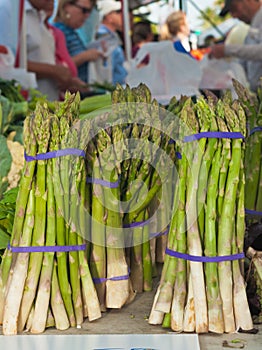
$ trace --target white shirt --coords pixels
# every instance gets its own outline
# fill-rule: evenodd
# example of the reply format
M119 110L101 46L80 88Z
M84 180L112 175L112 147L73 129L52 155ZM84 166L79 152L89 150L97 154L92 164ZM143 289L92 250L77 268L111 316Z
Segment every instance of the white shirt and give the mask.
M56 64L55 59L55 41L52 33L45 24L46 15L44 11L38 11L32 6L28 0L25 1L26 23L26 36L27 58L29 61L33 61L41 63ZM38 90L45 95L46 95L49 100L58 100L59 96L59 89L55 81L51 79L43 78L45 79L37 79Z
M229 45L231 44L225 46L225 52L226 56L233 56L238 57L241 61L246 72L246 75L250 85L251 90L256 91L259 84L260 78L262 75L262 5L253 18L248 32L243 45Z

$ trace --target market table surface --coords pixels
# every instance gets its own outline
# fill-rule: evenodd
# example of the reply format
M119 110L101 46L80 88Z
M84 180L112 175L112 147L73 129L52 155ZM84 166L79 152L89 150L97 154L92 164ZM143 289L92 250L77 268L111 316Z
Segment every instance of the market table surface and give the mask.
M137 294L133 302L119 310L112 309L102 314L102 318L93 322L85 321L81 329L73 328L63 331L58 331L54 328L50 328L45 331L44 335L90 335L99 335L112 334L110 335L131 334L146 335L151 334L172 335L176 336L176 334L168 329L165 329L160 326L155 326L148 324L148 318L151 308L153 299L155 294L155 289L151 292L144 292L140 294ZM259 330L257 334L237 333L217 335L218 334L199 334L198 339L201 350L211 350L226 349L227 345L250 350L262 350L262 325L253 325ZM0 328L0 341L5 341L6 336L2 336L2 328ZM166 344L164 348L165 350L174 349ZM26 347L22 349L28 350L32 348ZM176 345L176 350L181 350ZM239 344L234 342L239 340ZM29 335L31 333L24 333Z

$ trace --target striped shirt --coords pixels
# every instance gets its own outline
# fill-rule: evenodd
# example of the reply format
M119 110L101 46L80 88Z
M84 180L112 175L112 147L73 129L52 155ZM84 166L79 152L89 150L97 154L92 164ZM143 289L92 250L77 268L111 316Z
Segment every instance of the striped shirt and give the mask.
M78 34L77 31L71 28L60 22L54 22L53 25L58 28L64 33L66 40L66 45L69 53L71 57L72 57L86 50L86 48ZM77 67L78 71L78 77L85 82L88 83L88 62L86 62L81 65Z

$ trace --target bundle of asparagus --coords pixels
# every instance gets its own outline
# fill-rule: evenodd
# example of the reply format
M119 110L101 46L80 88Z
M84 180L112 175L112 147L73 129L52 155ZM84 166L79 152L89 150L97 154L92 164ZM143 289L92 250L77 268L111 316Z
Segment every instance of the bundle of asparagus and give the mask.
M81 235L76 234L76 228L80 219L77 208L81 200L81 183L85 167L81 141L85 136L86 131L84 127L76 133L78 142L75 143L75 132L73 127L77 122L79 111L79 95L67 94L64 102L58 104L54 114L50 113L46 104L38 104L33 115L26 118L24 127L25 165L18 195L15 218L10 245L6 250L2 262L0 272L1 289L0 298L0 320L3 325L3 333L8 335L15 334L25 329L29 330L33 333L43 332L48 325L53 325L58 329L63 330L71 326L81 326L84 317L88 316L90 321L101 317L99 302L89 269L86 253L86 245ZM79 147L70 148L70 143ZM73 223L68 219L73 217Z
M262 91L259 87L256 94L252 93L246 88L241 85L238 81L234 80L233 82L235 90L242 105L245 110L248 120L247 118L248 131L246 139L245 166L246 183L245 188L245 205L247 217L249 223L258 222L262 216L262 165L261 161L262 143Z
M243 246L245 227L244 198L244 146L243 141L246 131L245 113L239 102L231 100L230 95L225 95L224 99L216 100L210 97L206 100L201 96L194 105L190 98L185 101L179 114L180 118L180 138L177 142L178 150L183 155L178 165L178 184L174 199L173 214L170 226L167 249L160 283L155 296L149 319L149 324L161 324L165 327L170 327L175 331L195 332L200 333L211 331L217 333L232 332L240 328L247 330L252 328L252 321L248 305L244 281L241 269L244 255Z
M10 247L5 252L0 271L0 320L3 325L4 334L15 334L25 329L35 333L43 332L49 324L59 329L65 329L71 326L80 326L87 315L90 320L98 319L106 308L119 308L133 299L136 291L151 290L156 258L155 246L162 238L149 239L164 232L169 221L174 184L172 175L175 159L175 144L170 142L170 133L175 125L172 115L162 112L155 100L151 101L150 90L142 84L137 88L123 88L118 86L112 96L113 105L109 112L98 113L79 121L79 95L66 94L65 102L54 104L52 112L43 101L38 103L34 114L26 119L24 133L26 156L24 174L21 181Z
M262 91L259 87L256 94L251 92L246 88L241 85L238 81L234 80L233 83L239 99L247 115L247 136L245 142L246 143L244 167L246 180L245 187L245 204L246 224L245 247L247 257L245 267L248 300L252 316L255 322L261 322L262 313L261 290L261 256L260 252L262 248L261 242L262 234L262 227L261 223L262 213L262 165L261 161L262 143Z
M101 309L120 307L133 298L132 290L139 292L152 289L152 279L154 274L155 252L150 235L153 231L161 233L160 227L165 229L168 222L168 212L171 208L170 200L173 192L170 174L170 169L174 167L174 144L169 144L170 136L162 134L164 119L167 124L167 116L160 120L159 106L156 101L151 101L151 93L145 85L141 84L136 88L124 88L119 85L112 94L112 109L109 113L92 120L92 130L98 129L87 147L88 176L90 180L90 186L92 209L90 267L95 280L100 302ZM162 226L156 222L164 212L167 218L162 218ZM160 210L156 204L166 200L166 204ZM169 154L169 165L163 156L164 152ZM171 118L167 126L172 129ZM167 188L163 192L163 182ZM116 293L118 284L120 294ZM155 237L154 242L159 239ZM160 195L162 189L162 198Z

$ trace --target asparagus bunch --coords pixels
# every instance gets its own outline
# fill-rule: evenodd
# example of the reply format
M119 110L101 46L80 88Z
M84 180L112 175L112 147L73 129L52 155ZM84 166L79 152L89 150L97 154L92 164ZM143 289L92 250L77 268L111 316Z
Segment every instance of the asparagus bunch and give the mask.
M25 125L25 143L26 153L32 156L68 149L86 150L86 159L65 152L61 157L33 158L25 164L25 172L19 193L16 216L11 243L12 247L43 247L36 253L27 248L25 252L14 252L7 248L1 267L1 320L5 334L15 334L25 329L35 333L43 332L48 325L52 325L62 330L72 326L80 326L87 315L90 321L99 318L106 308L119 308L133 299L135 295L131 281L135 280L137 275L134 260L138 261L142 284L141 290L152 290L152 285L154 252L151 244L149 227L144 227L136 232L132 232L131 247L126 249L126 237L123 233L123 225L145 222L156 212L153 204L166 200L168 207L172 197L173 183L167 181L169 173L161 152L169 154L174 163L174 144L169 143L170 137L162 133L159 107L156 101L151 102L150 92L144 85L138 89L118 88L111 98L116 101L117 93L125 103L114 103L111 113L100 116L98 123L95 118L78 120L79 96L67 94L65 102L57 104L54 112L49 111L47 104L39 103L33 116L27 118ZM86 176L119 185L109 188L96 182L86 183ZM86 250L65 250L58 247L79 246L86 243ZM167 221L163 214L166 207L158 214L163 222ZM165 169L161 179L157 167ZM155 233L160 229L155 220ZM12 302L18 289L18 295L15 303ZM172 120L166 120L169 128ZM111 123L105 127L105 122ZM138 142L142 138L143 142Z
M245 207L248 211L248 215L247 218L249 223L258 222L262 214L256 216L255 212L262 212L262 173L261 169L262 135L261 129L262 125L262 91L259 87L256 94L252 93L238 82L234 80L234 86L242 105L246 112L248 118L247 121L248 131L246 141L245 164L244 162L246 179L245 192Z
M114 104L124 101L128 114L129 125L123 134L127 136L127 155L121 167L122 197L125 206L125 213L123 219L124 226L128 229L128 237L127 241L132 284L135 290L140 292L152 289L152 280L154 272L153 267L156 251L152 248L157 245L152 244L152 238L151 233L164 231L169 220L168 218L162 220L162 225L159 219L163 212L168 217L170 210L168 195L172 197L172 187L173 183L169 183L169 188L167 180L174 162L174 155L172 151L174 148L174 144L169 144L170 138L165 133L167 129L167 123L170 131L174 126L172 120L167 121L168 117L167 113L162 111L156 100L152 101L150 92L144 84L140 84L138 87L130 89L128 86L124 91L119 86L113 97ZM157 196L162 204L162 208L157 207L155 208ZM170 152L169 164L167 157ZM151 224L144 224L148 220ZM153 214L155 209L157 216ZM160 240L156 237L155 241Z
M80 250L74 248L84 243L80 228L85 229L79 222L78 210L80 206L82 173L85 169L84 158L68 155L56 158L54 154L48 158L44 156L49 152L56 152L63 148L82 148L80 131L73 127L77 122L79 103L79 96L67 94L64 102L58 104L54 114L49 111L46 103L38 103L33 115L26 118L24 133L24 139L26 154L34 158L27 159L19 191L16 212L11 241L11 249L7 249L1 265L2 298L1 311L4 334L16 334L26 329L34 333L42 333L48 325L52 325L62 330L72 326L81 326L84 319L88 315L90 321L101 317L98 298L89 269L85 246L81 246ZM15 247L25 247L25 251L15 251ZM67 251L67 246L73 247Z
M173 189L173 183L168 164L162 154L168 154L172 166L175 160L174 143L170 143L170 137L162 132L163 126L165 121L165 130L172 129L174 125L171 116L166 113L160 113L160 107L156 101L151 101L151 94L147 87L142 84L136 88L122 87L118 85L112 95L112 108L110 112L93 119L91 128L94 135L87 146L86 157L90 191L91 235L90 265L99 298L101 310L105 311L107 307L120 307L134 298L134 291L152 290L153 269L156 253L150 234L160 232L165 229L168 222L168 216L171 209L171 201ZM119 292L119 303L113 295L118 286L125 285L125 289L120 287L122 298ZM157 203L161 203L163 208L159 209ZM153 221L146 222L153 217ZM157 210L158 216L154 215ZM156 237L154 241L160 240Z
M184 103L182 109L179 113L180 119L180 137L177 143L178 149L182 156L178 165L178 185L174 197L173 214L169 229L168 248L165 258L160 283L154 299L149 320L149 324L161 324L165 327L170 327L175 331L181 331L202 333L210 331L217 333L228 332L233 332L240 327L247 330L252 328L252 321L248 305L243 275L241 271L242 263L238 260L228 261L207 260L203 257L228 256L243 252L243 245L245 228L244 199L244 148L242 136L239 134L239 138L231 138L201 137L190 143L184 141L184 136L206 132L238 132L245 136L246 130L245 113L240 103L231 100L230 96L226 95L224 99L219 100L199 98L195 104L188 98Z

